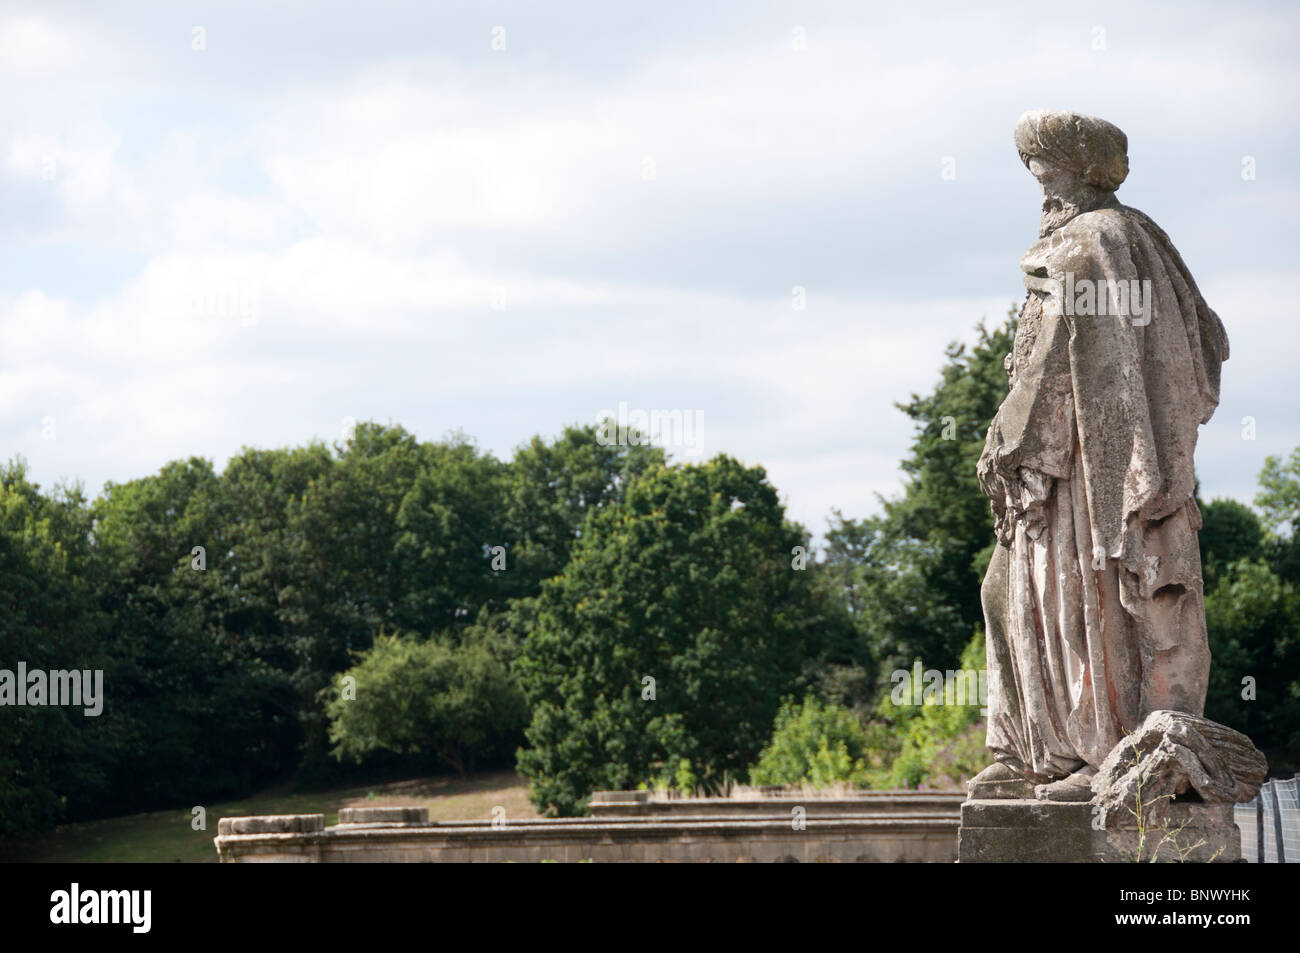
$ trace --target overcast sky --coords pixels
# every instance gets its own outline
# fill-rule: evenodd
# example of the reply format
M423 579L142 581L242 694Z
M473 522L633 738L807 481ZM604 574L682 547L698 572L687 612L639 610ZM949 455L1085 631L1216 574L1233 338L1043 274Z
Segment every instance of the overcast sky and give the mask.
M1012 146L1013 123L1029 107L1072 109L1109 119L1128 133L1131 172L1118 197L1150 214L1171 236L1231 337L1219 411L1202 431L1198 465L1204 495L1251 499L1262 458L1300 446L1295 364L1300 98L1294 4L1072 4L1059 16L1042 4L648 3L69 3L0 3L0 456L25 455L38 482L80 478L92 492L194 454L223 463L240 449L338 440L347 418L398 422L427 440L461 428L503 458L520 442L619 406L698 414L703 457L722 451L764 466L797 520L819 533L832 506L856 517L877 510L875 493L896 494L911 426L892 403L934 386L947 341L970 340L981 317L997 323L1024 295L1017 260L1036 235L1040 195ZM1242 439L1244 417L1255 418L1256 440Z

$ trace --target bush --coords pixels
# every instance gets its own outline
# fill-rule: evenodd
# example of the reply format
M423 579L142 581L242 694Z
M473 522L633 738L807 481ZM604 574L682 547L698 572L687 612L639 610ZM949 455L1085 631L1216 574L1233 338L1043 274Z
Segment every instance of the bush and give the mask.
M870 772L869 783L875 788L955 787L992 762L992 758L984 745L984 727L981 719L979 698L966 705L942 704L943 698L925 698L921 684L912 684L912 698L921 700L919 704L900 705L888 689L879 701L872 739L881 745L879 752L888 767ZM985 670L985 644L982 631L976 633L963 651L959 665L965 671Z
M439 640L423 642L396 636L380 636L358 664L336 677L326 711L330 721L329 735L335 757L359 760L380 749L402 754L432 752L462 775L475 758L521 730L527 719L523 697L507 666L480 641L459 645ZM348 697L343 678L355 677L355 698Z
M789 701L782 706L777 716L771 741L750 771L751 783L762 785L791 785L808 784L818 787L841 783L858 783L866 779L870 746L867 733L856 716L844 707L808 696L801 705Z

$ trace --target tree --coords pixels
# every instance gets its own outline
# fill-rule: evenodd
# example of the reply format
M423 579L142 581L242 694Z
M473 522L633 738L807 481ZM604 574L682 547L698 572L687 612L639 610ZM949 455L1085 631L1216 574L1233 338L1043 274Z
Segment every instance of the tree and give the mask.
M1273 456L1267 458L1259 478L1261 489L1255 501L1262 513L1269 559L1276 571L1287 580L1300 582L1300 513L1300 448L1296 448L1286 460Z
M1226 567L1243 559L1254 559L1262 556L1265 531L1261 520L1247 505L1231 500L1215 500L1200 506L1203 522L1199 535L1205 593L1212 592Z
M1008 389L1003 362L1012 345L1016 318L1013 310L1002 327L990 332L981 321L973 349L957 343L949 345L940 381L931 394L896 405L916 423L916 436L901 466L905 477L904 493L896 499L881 499L883 514L854 521L835 513L827 537L827 570L838 582L859 629L876 656L879 680L920 656L928 666L943 667L956 660L981 621L980 586L994 540L993 517L976 479L976 466L989 425Z
M287 533L293 581L282 593L279 617L292 636L297 665L294 676L304 741L301 771L310 775L329 771L327 724L323 706L332 676L350 666L354 653L368 651L380 630L414 631L424 635L455 620L458 594L448 580L453 576L485 576L488 570L479 540L465 536L453 540L439 534L439 478L428 474L449 456L465 462L476 456L458 437L443 445L423 444L401 427L362 422L333 465L313 478L300 497L288 502ZM459 560L437 563L438 547L472 551L473 566L467 568ZM482 522L467 504L457 517L473 527ZM420 569L429 569L429 578L419 579ZM465 485L451 475L451 486Z
M633 442L627 444L601 443L596 425L583 427L569 426L550 443L537 436L516 449L505 478L509 531L513 552L512 579L517 580L510 594L514 597L529 597L537 594L543 581L563 571L588 512L619 502L628 484L649 468L665 464L665 454L661 448Z
M1262 748L1271 749L1270 760L1293 758L1300 747L1300 635L1300 557L1295 530L1300 521L1300 449L1286 460L1268 457L1259 475L1260 491L1256 498L1262 517L1241 503L1219 499L1201 507L1204 523L1200 536L1205 582L1205 610L1212 660L1205 715L1247 733Z
M90 512L80 487L58 488L48 497L27 479L26 466L20 459L0 466L0 667L16 675L20 661L31 671L104 669L103 622L96 609L91 581ZM0 709L0 836L48 828L65 815L68 800L85 801L105 792L107 763L114 736L108 718L84 716L84 708L7 705Z
M533 797L538 805L561 814L576 814L597 787L621 788L675 773L684 758L705 787L746 769L767 740L781 697L802 691L824 654L834 616L825 611L809 573L792 568L792 552L808 540L798 527L786 521L776 493L763 472L722 456L702 465L653 468L625 487L622 502L590 512L563 572L543 585L536 629L526 641L517 668L532 711L527 748L519 753L519 769L533 779Z
M1225 566L1214 590L1206 599L1206 616L1212 659L1205 716L1248 734L1261 748L1280 746L1294 752L1300 749L1300 630L1300 609L1294 584L1280 579L1263 559L1243 559Z
M107 619L106 719L120 734L112 756L110 792L99 799L98 810L141 809L188 799L237 793L277 772L277 745L268 740L263 716L276 688L265 662L241 648L222 626L222 609L228 606L218 579L221 557L220 528L225 524L220 480L208 461L197 459L169 463L156 475L108 487L94 506L96 573L100 608Z
M523 697L507 666L482 641L457 644L440 640L421 641L394 636L380 636L354 667L335 677L333 697L326 706L330 721L329 736L336 758L360 761L378 749L403 754L434 753L462 776L493 740L519 732L527 718ZM355 678L355 696L344 690L344 677Z
M470 624L482 609L503 610L518 572L503 513L505 467L491 455L482 455L468 438L457 437L439 444L426 445L422 470L403 497L397 511L393 547L395 580L401 588L393 609L394 622L406 629L424 634L460 629Z

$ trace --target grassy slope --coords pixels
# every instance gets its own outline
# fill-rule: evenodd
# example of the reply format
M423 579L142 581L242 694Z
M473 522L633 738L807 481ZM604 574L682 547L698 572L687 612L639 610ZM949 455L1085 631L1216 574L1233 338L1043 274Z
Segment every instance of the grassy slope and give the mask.
M528 799L528 782L510 770L458 779L454 777L419 779L371 787L299 793L277 788L245 800L207 805L207 831L191 830L192 814L189 809L162 811L60 826L51 834L16 844L0 845L4 860L51 862L217 862L213 842L219 817L262 814L325 813L326 824L336 823L338 808L353 806L406 805L428 806L431 820L488 819L494 806L504 807L507 817L534 817L538 814Z

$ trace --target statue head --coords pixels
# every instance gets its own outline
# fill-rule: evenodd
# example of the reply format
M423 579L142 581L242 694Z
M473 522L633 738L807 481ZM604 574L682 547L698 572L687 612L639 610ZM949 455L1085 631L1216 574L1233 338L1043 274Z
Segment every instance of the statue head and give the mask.
M1125 134L1112 124L1097 118L1066 111L1032 110L1022 115L1015 127L1015 144L1023 162L1039 182L1044 194L1042 235L1046 235L1074 216L1107 203L1128 174L1127 141Z

